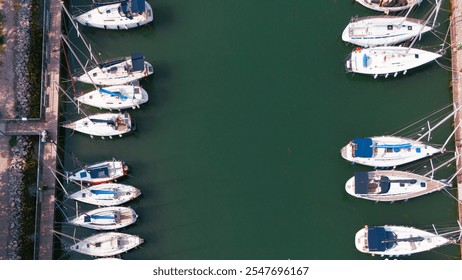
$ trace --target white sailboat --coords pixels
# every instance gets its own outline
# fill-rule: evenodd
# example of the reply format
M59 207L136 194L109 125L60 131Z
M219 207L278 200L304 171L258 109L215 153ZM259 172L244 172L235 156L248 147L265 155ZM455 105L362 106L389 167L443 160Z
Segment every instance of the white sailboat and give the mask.
M143 0L126 0L122 1L118 1L104 4L96 4L96 7L90 10L75 16L75 20L81 24L86 26L104 29L110 29L114 30L125 29L130 29L145 25L153 21L153 10L147 1Z
M143 104L147 102L149 98L146 90L141 87L137 85L116 85L118 86L101 87L97 87L95 90L82 94L75 98L77 102L98 108L102 109L115 110L119 110L131 108L139 108Z
M130 114L126 112L124 113L104 113L94 114L90 116L79 119L75 121L67 122L62 124L62 127L71 129L78 132L89 135L93 138L95 136L101 137L103 138L108 137L112 139L113 136L117 136L121 137L125 134L134 131L135 127L132 121Z
M138 217L137 213L130 207L113 206L107 207L99 208L80 214L73 218L68 221L71 225L84 227L96 230L113 230L125 227L134 223L135 223Z
M395 170L384 170L378 169L371 171L358 171L346 182L345 187L346 192L354 197L379 202L385 202L404 201L409 199L418 197L438 191L440 191L451 185L452 180L457 176L461 169L453 175L450 179L445 179L437 180L433 178L433 172L443 167L446 167L449 162L453 161L457 158L454 157L429 172L425 174L418 174L414 172Z
M346 60L345 67L346 71L361 74L372 75L375 79L380 75L386 78L390 75L397 77L399 73L406 74L408 70L421 66L442 57L442 54L438 52L432 52L421 49L399 46L379 46L381 47L363 48L359 47L353 50L348 56Z
M416 5L418 5L423 1L421 0L354 0L365 7L373 10L387 13L392 12L396 12L401 11L412 8Z
M93 205L102 206L115 206L123 204L128 202L136 198L141 195L141 191L137 188L131 185L122 184L118 183L100 183L102 184L93 185L86 187L82 187L79 191L69 194L66 193L68 198L81 202Z
M84 83L100 85L121 85L133 82L153 74L153 67L149 62L145 61L145 58L143 54L139 52L135 52L129 56L121 58L117 58L100 64L90 69L87 69L86 72L75 77L76 80Z
M371 47L393 45L406 41L430 31L435 28L437 15L441 4L441 0L437 0L434 7L426 20L417 19L407 17L412 9L410 9L405 16L389 16L389 15L361 17L361 18L356 17L352 18L349 24L347 25L342 33L342 40L349 43L364 47ZM429 22L432 17L433 21L430 26Z
M77 31L79 36L90 54L90 58L89 62L92 62L90 66L84 65L80 60L74 51L72 45L69 41L66 36L62 35L61 37L70 51L76 59L82 69L83 73L75 75L73 79L77 81L95 85L108 86L122 85L131 83L150 75L154 72L153 67L150 63L146 61L142 52L134 52L129 56L113 59L103 62L99 62L93 54L90 45L86 43L81 34Z
M454 115L461 107L454 110L427 131L421 135L416 139L391 135L377 136L352 139L348 144L341 148L341 156L348 161L368 166L385 168L394 167L416 161L445 151L445 147L455 132L455 128L443 145L432 144L423 140L426 136L429 139L431 132L440 126ZM457 127L461 124L459 123Z
M128 251L137 247L141 245L144 241L141 237L134 235L118 232L104 232L93 235L83 239L79 239L65 234L54 231L54 233L73 239L76 243L68 248L71 250L79 253L96 257L109 257L117 255Z
M460 239L461 229L459 221L459 229L455 230L451 230L441 234L436 231L436 229L432 232L411 227L405 226L386 225L384 226L366 226L357 232L355 236L355 245L358 251L374 255L387 256L398 256L409 255L422 252L429 251L447 244L454 243Z
M84 166L83 168L74 172L67 174L67 179L74 182L78 183L82 183L86 184L93 185L111 182L116 180L124 176L128 173L128 165L124 161L120 160L113 159L99 162Z

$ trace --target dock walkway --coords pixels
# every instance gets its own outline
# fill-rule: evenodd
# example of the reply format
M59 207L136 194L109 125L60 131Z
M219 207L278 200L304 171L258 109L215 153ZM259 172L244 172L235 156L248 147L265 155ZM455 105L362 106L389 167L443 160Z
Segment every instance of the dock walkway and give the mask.
M453 102L454 102L456 108L462 105L462 48L458 48L462 45L462 0L451 0L451 7L452 11L451 20L451 27L450 31L451 37L452 75ZM457 175L457 187L458 193L457 197L459 202L458 205L458 217L459 221L462 221L462 174ZM462 153L462 127L459 127L455 133L455 144L457 152ZM462 114L459 110L454 116L454 123L457 124L462 121ZM462 158L459 158L457 162L457 170L462 166ZM462 259L462 246L460 246L460 253ZM462 245L462 240L460 240L460 245Z

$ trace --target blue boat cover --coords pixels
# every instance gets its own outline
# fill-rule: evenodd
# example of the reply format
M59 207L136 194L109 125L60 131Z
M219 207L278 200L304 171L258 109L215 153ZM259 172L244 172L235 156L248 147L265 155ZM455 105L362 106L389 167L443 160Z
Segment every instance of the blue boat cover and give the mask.
M368 57L365 53L363 56L363 67L367 67Z
M352 143L356 145L355 155L353 156L357 157L368 158L372 157L373 153L372 144L372 139L368 138L355 138Z
M384 227L369 227L368 230L368 243L369 251L374 252L383 252L393 247L396 243L396 238L392 232L386 231Z
M145 0L130 0L131 8L132 13L140 13L144 12L146 8L145 4Z
M112 96L118 97L122 99L126 99L129 98L119 93L107 90L103 88L99 88L99 90L100 92L108 94Z
M356 171L354 177L355 175L355 193L358 194L367 194L368 192L368 172L366 171Z
M92 178L100 178L107 177L109 176L109 172L108 167L103 167L101 168L97 168L89 170L86 171L90 174L91 179Z
M143 54L139 52L136 52L131 54L132 65L133 67L133 71L140 71L144 70L144 56Z
M104 190L91 190L90 192L97 195L108 194L116 194L118 193L114 191Z

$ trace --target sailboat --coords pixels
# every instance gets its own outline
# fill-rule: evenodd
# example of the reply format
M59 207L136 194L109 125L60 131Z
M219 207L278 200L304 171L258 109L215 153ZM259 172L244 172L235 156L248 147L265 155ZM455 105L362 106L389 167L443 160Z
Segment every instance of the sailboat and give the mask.
M96 28L117 30L122 29L129 29L141 26L149 23L153 21L153 12L151 7L147 1L141 0L126 0L103 4L97 4L95 8L80 14L74 19L83 25Z
M128 251L142 244L144 240L138 236L119 232L105 232L96 234L78 241L75 245L70 246L70 250L83 254L92 256L97 257L105 257L114 256Z
M93 205L102 206L114 206L123 204L128 202L140 196L141 192L139 189L131 185L116 183L100 183L102 184L93 185L86 187L82 187L79 191L69 194L66 193L68 198L85 203Z
M382 74L386 79L390 75L397 77L399 73L406 74L408 70L421 66L442 57L442 53L436 52L432 52L421 49L399 46L379 46L381 47L363 48L357 47L347 56L345 67L346 71L355 73L371 75L375 78Z
M74 50L72 45L66 36L60 35L63 41L76 59L82 69L83 73L75 75L72 80L74 80L89 84L105 86L111 86L128 84L153 74L153 66L145 60L144 54L140 52L134 52L125 57L111 59L104 62L99 62L92 53L90 45L84 40L82 34L77 30L78 34L90 54L90 58L89 62L93 62L91 66L84 65L80 60Z
M115 180L126 175L128 172L128 165L124 161L120 160L114 159L100 162L85 166L81 169L75 172L71 172L71 173L67 175L67 179L79 183L84 183L92 185L105 183L114 181Z
M113 136L117 136L121 137L125 134L134 131L135 127L133 123L132 124L132 119L129 113L125 112L126 113L100 113L89 116L73 121L67 122L62 124L62 127L71 129L78 132L89 135L93 138L95 136L102 137L104 140L104 137L108 137L112 139Z
M153 74L153 66L145 60L143 53L139 52L133 52L130 56L113 59L97 65L97 66L85 71L86 73L77 76L74 78L78 81L90 84L105 85L121 85L130 83Z
M387 225L383 226L366 226L357 232L355 236L355 245L358 251L374 255L389 256L399 256L408 255L428 251L460 240L460 234L462 233L459 221L459 230L453 230L439 234L436 229L432 232L412 227L404 226ZM454 235L459 234L458 238Z
M102 109L115 110L119 110L131 108L139 108L143 104L147 102L149 98L146 90L141 87L137 85L115 85L117 86L101 87L97 87L95 90L82 94L74 99L80 103Z
M365 7L373 10L387 13L392 12L396 12L405 10L420 4L423 0L354 0Z
M444 180L437 180L433 178L432 173L442 167L446 167L448 163L456 159L456 156L425 174L418 174L413 172L396 170L385 170L377 169L373 171L358 171L346 182L345 187L346 192L354 197L379 202L390 202L407 200L442 190L451 185L451 181L457 176L460 170L453 175L450 179Z
M359 46L367 47L371 47L393 45L406 41L430 31L434 29L436 25L436 18L441 4L441 0L437 0L435 6L426 20L417 19L407 17L412 9L410 9L405 16L389 16L389 15L361 17L362 18L354 17L351 20L342 33L342 40ZM429 21L433 17L433 22L430 26Z
M113 230L125 227L134 223L135 223L138 217L137 213L130 207L113 206L109 207L98 208L76 216L67 222L76 226L80 226L96 230Z
M424 137L430 137L431 132L437 128L454 115L461 107L453 110L453 111L415 140L410 138L398 136L390 135L356 138L350 141L348 144L341 148L341 156L348 161L368 166L386 168L399 166L431 156L445 151L445 147L455 132L455 128L446 140L445 144L441 146L423 141ZM461 124L459 123L457 127Z

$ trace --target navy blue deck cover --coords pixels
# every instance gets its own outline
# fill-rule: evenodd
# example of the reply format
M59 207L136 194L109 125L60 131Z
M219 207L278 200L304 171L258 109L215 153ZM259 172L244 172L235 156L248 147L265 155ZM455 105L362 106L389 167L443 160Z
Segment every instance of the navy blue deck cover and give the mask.
M97 168L89 170L86 171L90 174L91 179L92 178L102 178L107 177L109 176L109 172L108 167L100 167L102 168Z
M355 138L353 141L354 145L355 143L357 147L355 153L355 157L369 158L372 157L373 153L372 144L372 139L368 138Z
M393 233L391 232L386 231L384 227L369 227L368 230L368 243L369 251L379 252L383 252L393 247L396 243L396 239Z
M131 9L132 13L139 13L144 12L146 8L145 5L145 0L131 0Z
M358 194L367 194L368 192L368 172L366 171L356 171L354 177L355 175L355 193Z
M139 52L136 52L131 54L132 65L133 67L133 71L143 71L144 69L144 56L143 54Z

